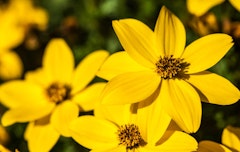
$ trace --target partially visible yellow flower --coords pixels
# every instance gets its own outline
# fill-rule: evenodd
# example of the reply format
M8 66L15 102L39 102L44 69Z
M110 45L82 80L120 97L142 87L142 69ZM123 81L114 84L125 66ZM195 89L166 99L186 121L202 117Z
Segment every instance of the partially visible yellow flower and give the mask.
M228 147L234 151L240 151L240 128L238 127L227 126L223 131L222 136L222 144L223 144Z
M204 14L210 9L215 6L220 4L224 2L226 0L187 0L187 7L190 13L191 13L197 16L200 16ZM230 3L239 11L240 11L240 5L239 0L229 0Z
M189 133L197 131L200 125L202 112L201 105L201 101L216 104L225 105L232 104L238 101L240 97L239 90L228 80L218 75L205 70L213 66L229 51L233 44L232 39L229 35L223 34L212 34L201 38L193 42L185 48L186 40L186 35L184 27L181 21L164 6L160 12L154 31L138 20L132 19L124 19L113 22L113 27L125 51L115 53L110 56L103 65L98 73L99 76L109 81L104 90L102 96L102 104L125 104L141 102L150 96L156 96L155 102L159 102L159 107L163 107L164 109L183 130Z
M225 146L221 144L215 142L213 141L205 140L203 141L202 141L199 143L197 152L234 152L232 151Z
M108 55L108 52L103 50L96 51L90 54L80 63L79 63L75 69L74 58L70 48L63 39L54 39L49 42L46 48L43 58L43 67L32 72L28 72L26 75L25 80L16 80L5 83L0 86L0 99L3 105L4 105L10 109L2 115L2 125L7 126L17 122L30 122L25 133L25 137L28 142L28 144L30 151L37 151L41 152L50 150L57 141L60 135L67 137L69 137L68 123L74 118L78 117L80 111L88 111L93 109L98 100L100 93L105 86L105 82L100 82L89 85L95 76L96 73L103 62Z
M155 116L156 108L150 109L148 106L148 110L138 109L137 114L133 114L131 110L131 106L127 104L128 105L108 106L102 106L99 108L95 109L95 116L82 116L72 121L70 125L71 135L75 141L89 149L96 152L129 152L154 152L165 151L188 152L195 151L197 148L197 143L195 139L189 135L181 131L171 130L170 127L167 129L171 119L166 114L164 111L159 111L162 115Z

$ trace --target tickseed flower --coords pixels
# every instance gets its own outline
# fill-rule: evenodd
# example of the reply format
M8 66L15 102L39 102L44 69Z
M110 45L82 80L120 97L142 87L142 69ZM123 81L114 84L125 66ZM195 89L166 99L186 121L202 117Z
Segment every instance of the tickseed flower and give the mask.
M215 142L214 141L206 140L202 140L204 141L200 141L199 143L197 152L234 152L230 150L230 149L223 145Z
M159 108L162 107L183 130L189 133L197 131L200 125L202 112L201 107L201 100L210 103L224 105L232 104L239 100L240 96L239 91L235 86L226 79L220 76L205 70L217 63L228 51L233 45L231 37L225 34L212 34L201 38L193 42L185 48L186 36L185 30L183 25L178 18L163 6L160 12L154 31L153 31L140 21L133 19L125 19L113 21L113 27L125 51L121 51L113 54L106 60L97 75L109 81L106 86L102 94L102 104L127 104L140 102L150 96L156 96L155 102L159 102Z
M222 133L222 144L223 144L228 147L233 151L240 151L240 128L238 127L228 126L225 128L224 129Z
M30 151L49 151L57 141L60 135L67 137L69 137L69 132L68 125L71 120L78 117L79 112L92 110L97 102L101 92L105 85L104 81L88 85L93 79L100 66L108 55L108 52L102 50L96 51L90 54L80 62L74 70L74 58L72 52L63 39L54 39L49 42L46 48L43 58L43 67L32 72L26 74L25 80L16 80L5 83L0 86L0 99L3 105L4 105L10 109L2 115L2 123L5 127L17 122L30 122L25 133L25 137L28 142L28 144Z
M96 108L95 111L95 116L82 116L72 121L70 125L71 135L75 141L84 146L94 151L98 152L102 151L117 152L144 152L175 151L182 151L186 152L195 151L197 148L197 143L195 139L189 135L181 131L173 130L169 127L170 117L163 112L160 117L156 117L153 112L154 110L150 110L140 109L137 114L133 114L130 109L130 105L119 105L115 106L101 106L100 109Z
M196 16L200 16L204 14L210 9L215 6L220 4L224 2L226 0L187 0L187 7L190 13L194 14ZM240 11L240 5L239 0L229 0L229 1L232 5L236 9L239 11Z

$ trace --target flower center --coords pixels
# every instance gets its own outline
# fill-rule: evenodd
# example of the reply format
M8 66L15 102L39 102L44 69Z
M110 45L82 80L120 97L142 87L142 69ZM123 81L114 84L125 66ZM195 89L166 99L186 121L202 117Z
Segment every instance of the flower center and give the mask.
M186 69L190 64L186 62L184 62L182 58L174 58L172 54L170 57L164 56L162 59L162 56L156 64L155 62L156 68L156 70L155 70L162 78L167 79L177 78L181 78L184 74Z
M48 98L49 96L50 101L57 103L59 103L65 100L70 98L70 93L71 89L70 86L63 84L55 82L56 83L52 83L47 89L46 91Z
M143 143L143 139L142 139L141 135L137 126L133 124L128 124L126 125L121 125L118 130L118 135L120 142L119 144L122 145L126 146L126 149L130 149L131 150L135 148L137 148Z

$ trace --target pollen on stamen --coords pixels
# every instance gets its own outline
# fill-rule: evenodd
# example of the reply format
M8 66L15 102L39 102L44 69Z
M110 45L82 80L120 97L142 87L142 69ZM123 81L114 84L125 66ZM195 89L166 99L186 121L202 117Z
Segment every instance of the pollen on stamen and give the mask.
M166 79L170 79L178 77L178 78L182 76L186 71L185 72L186 68L190 65L186 62L184 62L182 58L174 58L173 55L168 56L170 57L165 56L163 57L164 58L160 57L159 61L155 63L156 67L155 72L157 72L162 78Z
M48 97L50 101L57 103L59 103L69 98L70 98L70 92L71 88L67 85L55 82L56 83L52 83L46 90L47 97Z
M132 124L127 124L125 125L121 125L119 128L117 134L118 132L118 137L120 142L119 145L127 146L126 147L126 149L129 150L135 149L142 145L144 142L139 131L138 127L136 125Z

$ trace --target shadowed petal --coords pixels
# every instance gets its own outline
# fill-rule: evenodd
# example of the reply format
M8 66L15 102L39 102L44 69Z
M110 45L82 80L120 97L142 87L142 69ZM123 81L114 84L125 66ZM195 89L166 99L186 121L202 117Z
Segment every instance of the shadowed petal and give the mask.
M198 39L187 46L182 56L183 60L190 64L188 71L188 74L199 72L203 71L211 67L217 63L230 49L233 46L232 37L226 34L212 34L208 35Z
M103 50L99 50L90 54L83 59L75 69L71 84L73 91L72 89L71 94L74 94L80 91L90 83L95 76L100 67L105 60L108 56L109 54L107 51Z
M74 67L74 58L71 50L67 44L63 39L57 38L56 39L52 39L48 44L45 50L45 52L43 56L43 66L44 70L46 70L47 75L52 82L54 81L58 81L61 83L70 83L71 78Z
M66 137L68 137L70 136L69 127L69 123L73 120L77 118L79 114L79 110L78 106L74 103L70 101L65 101L65 102L58 105L54 110L51 116L51 117L50 121L56 130L62 135Z
M106 85L106 83L104 82L97 82L99 83L95 83L89 86L85 89L83 90L79 93L74 96L73 97L71 100L79 105L83 111L89 111L94 109L100 102L100 96L103 90Z
M196 74L190 75L190 77L187 81L197 88L203 96L201 99L203 101L215 104L223 105L227 105L232 104L236 102L240 99L240 93L238 89L228 80L216 74L206 71Z
M158 49L163 52L161 55L163 54L168 56L172 55L177 58L181 56L184 50L186 41L186 34L185 29L181 21L172 13L164 6L163 6L161 10L155 27L155 31L157 38Z
M98 150L99 149L110 149L114 147L117 147L119 143L116 132L117 132L118 128L114 124L109 121L103 119L99 119L93 116L80 116L80 117L72 121L70 125L70 129L72 138L77 142L87 148L92 149Z
M232 151L223 145L212 141L206 140L200 142L198 147L199 147L197 152L232 152Z
M230 126L226 127L223 131L222 136L222 143L227 146L237 151L240 151L240 128Z
M105 104L120 104L135 103L145 99L151 95L156 90L160 83L160 77L156 73L147 71L143 71L139 72L135 72L122 74L116 77L109 81L104 90L102 94L103 100L102 98L102 103Z
M198 94L193 87L186 82L182 80L175 79L175 80L169 79L171 80L163 80L161 86L159 101L160 102L162 103L163 107L172 118L185 132L190 133L196 132L199 128L201 122L201 118L202 112L200 98Z
M118 75L121 74L128 72L132 72L139 71L147 70L147 68L139 64L130 57L125 51L121 51L113 54L109 57L107 59L103 64L100 69L96 76L98 76L107 80L109 80Z
M155 41L154 34L152 30L140 21L133 19L123 19L121 20L116 20L112 22L113 27L116 34L117 34L118 38L122 45L125 51L136 61L140 64L146 67L150 68L154 67L154 65L158 59L160 55L157 51L155 45L156 47Z
M14 123L20 122L20 123L37 120L38 119L47 115L51 113L51 112L55 106L55 104L53 103L47 103L49 104L37 105L38 104L32 105L26 105L18 107L13 108L4 113L1 120L3 125L6 126L12 125Z
M60 134L49 124L41 125L37 125L33 123L35 122L30 122L28 125L24 135L25 135L25 139L26 139L28 143L28 147L30 151L39 152L49 152L54 146L57 142L60 136Z

